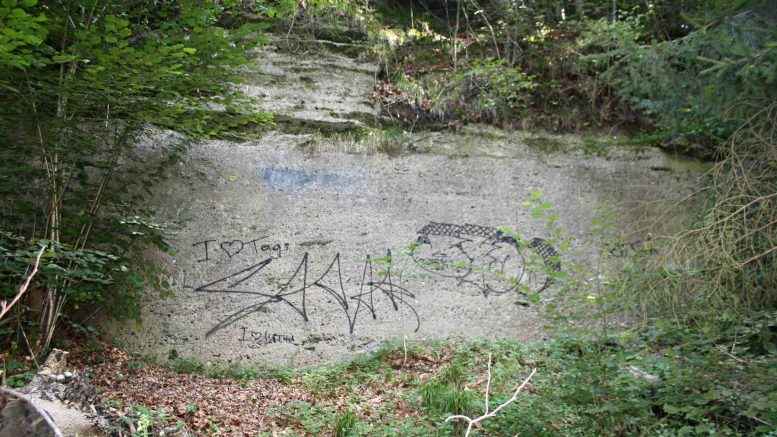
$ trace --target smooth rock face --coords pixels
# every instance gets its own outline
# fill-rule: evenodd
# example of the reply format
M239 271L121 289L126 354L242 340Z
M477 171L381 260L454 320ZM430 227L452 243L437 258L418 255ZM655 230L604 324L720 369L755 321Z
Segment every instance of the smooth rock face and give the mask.
M545 224L520 205L530 189L540 189L573 240L573 254L561 254L561 270L567 262L589 262L599 251L589 234L589 225L599 209L611 207L619 223L637 225L650 220L652 211L634 207L638 202L685 197L694 187L695 172L671 169L671 160L655 150L639 156L622 153L610 159L586 157L578 153L541 155L513 143L513 157L460 157L437 154L411 154L395 157L324 152L312 154L294 146L295 136L272 134L257 143L206 142L194 146L174 174L157 189L152 205L159 212L158 220L177 223L181 230L170 239L174 252L159 259L170 274L176 296L162 300L155 292L147 292L142 327L109 325L107 329L132 351L161 358L195 356L204 361L222 360L302 366L336 361L373 348L387 340L469 337L509 337L528 341L543 336L536 307L516 304L524 301L512 277L551 300L554 290L541 271L525 268L532 256L542 259L555 253L543 240L548 239ZM528 247L518 250L514 238L500 230L504 225L520 235ZM632 235L627 243L644 241L645 233ZM661 224L669 226L673 217L662 217Z
M220 141L196 143L157 189L149 206L158 213L157 220L178 225L179 231L169 238L174 252L156 257L169 276L175 295L164 299L150 289L143 299L143 325L104 323L104 330L130 351L164 360L192 356L204 362L214 361L309 366L342 360L377 347L386 340L505 337L529 341L543 337L540 303L528 305L520 291L540 291L543 301L553 300L554 287L546 273L573 263L594 264L601 250L590 236L590 223L597 213L609 208L625 231L631 232L624 246L611 250L613 256L626 256L652 233L670 232L683 218L680 211L663 216L656 202L682 199L696 188L699 173L653 149L639 155L621 150L606 158L586 156L579 152L580 138L499 131L491 128L465 128L462 133L419 133L405 139L406 152L397 158L348 146L343 138L331 140L270 132L259 141L239 144ZM532 190L541 190L573 243L570 251L560 254L560 265L544 223L520 205ZM370 68L348 71L365 76L343 84L351 101L368 101L371 90ZM322 119L332 115L307 113L327 106L303 104L294 116ZM295 63L272 56L273 65L291 68ZM309 96L317 101L334 102L326 95ZM161 140L141 147L160 149ZM353 105L360 111L370 111L364 104ZM319 78L314 67L304 73ZM544 269L530 268L532 264L546 265ZM315 68L329 68L325 61Z

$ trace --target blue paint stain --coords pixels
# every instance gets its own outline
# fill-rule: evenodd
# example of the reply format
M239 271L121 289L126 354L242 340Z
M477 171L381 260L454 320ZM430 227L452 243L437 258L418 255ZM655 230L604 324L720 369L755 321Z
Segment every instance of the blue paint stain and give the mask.
M266 167L256 169L261 172L267 186L271 189L285 191L299 191L308 188L316 187L341 189L351 187L357 182L362 179L362 175L336 173L318 170L308 171L300 169L271 167Z

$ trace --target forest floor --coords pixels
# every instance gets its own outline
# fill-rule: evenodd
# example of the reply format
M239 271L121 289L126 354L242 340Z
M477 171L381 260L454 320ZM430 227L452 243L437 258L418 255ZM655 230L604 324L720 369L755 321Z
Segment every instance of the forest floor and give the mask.
M399 421L408 426L425 422L415 392L425 382L435 378L455 355L449 346L437 346L408 352L395 348L384 349L376 354L362 357L345 365L302 371L286 369L256 369L182 361L166 367L138 360L115 348L100 342L92 342L92 347L71 353L72 362L85 370L99 394L98 409L112 425L111 433L117 435L119 429L138 434L145 418L154 435L175 435L184 431L200 435L308 435L316 432L337 433L337 429L352 427L347 422L353 417L373 428L370 435L390 435Z

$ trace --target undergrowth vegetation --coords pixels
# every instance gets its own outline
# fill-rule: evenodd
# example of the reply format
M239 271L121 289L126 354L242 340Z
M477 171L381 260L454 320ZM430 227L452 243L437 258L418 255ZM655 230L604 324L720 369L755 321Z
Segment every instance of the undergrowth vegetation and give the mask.
M416 344L407 352L401 345L388 345L379 352L346 364L295 372L285 383L310 389L317 402L292 402L269 413L277 424L296 435L330 434L359 436L428 435L461 435L462 424L443 421L453 414L475 415L482 414L488 354L493 356L489 402L492 410L511 396L517 384L534 368L538 370L528 389L495 417L487 420L476 431L476 435L510 436L517 435L553 436L558 435L767 435L777 417L774 387L776 358L760 345L761 325L774 330L777 313L762 314L749 325L731 322L725 330L714 332L664 325L594 339L563 334L549 341L527 345L508 340L475 340L456 346L440 344ZM739 345L732 351L732 341Z
M711 182L704 190L704 203L697 220L691 228L669 239L668 249L662 256L645 258L631 272L629 286L638 291L645 308L653 308L658 304L672 313L676 319L703 317L709 314L730 317L741 317L749 312L772 308L777 300L777 234L775 228L777 217L777 167L777 107L773 104L755 114L722 145L721 158L709 174Z

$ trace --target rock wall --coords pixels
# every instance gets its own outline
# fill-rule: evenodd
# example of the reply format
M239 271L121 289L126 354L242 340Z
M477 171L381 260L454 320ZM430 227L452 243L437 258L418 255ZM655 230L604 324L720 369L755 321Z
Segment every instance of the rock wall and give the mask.
M620 150L607 158L587 156L578 151L580 139L478 128L460 133L426 133L407 137L407 152L396 158L377 153L344 153L346 139L270 132L259 141L243 143L211 141L194 144L173 174L157 188L150 205L158 214L158 220L179 224L180 231L170 238L174 253L157 257L169 274L176 295L163 299L150 289L143 301L143 325L104 323L105 330L130 351L162 359L193 356L200 360L306 366L338 361L375 348L387 340L498 337L532 340L543 336L538 306L527 302L522 290L538 290L545 301L553 298L554 286L546 271L563 270L566 262L586 262L600 250L589 236L589 224L598 211L610 207L623 227L634 230L657 216L648 208L637 208L646 201L680 198L694 189L698 172L653 149L640 154ZM572 239L572 250L557 257L544 223L520 205L530 190L542 190ZM365 84L346 93L359 101L360 112L369 111L369 68L351 68L327 73L363 75L354 83ZM319 110L324 120L343 120L349 104L328 107L302 104L306 124ZM623 257L647 237L644 231L630 235L627 245L612 252ZM661 217L661 224L671 228L682 216ZM308 66L316 79L315 68L333 68L323 54L319 66ZM280 62L275 52L273 69L296 64ZM261 96L260 79L249 90ZM538 138L557 147L537 147ZM320 105L338 100L316 97ZM533 263L546 265L544 269L530 268Z

